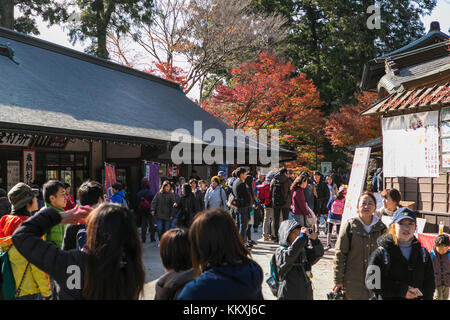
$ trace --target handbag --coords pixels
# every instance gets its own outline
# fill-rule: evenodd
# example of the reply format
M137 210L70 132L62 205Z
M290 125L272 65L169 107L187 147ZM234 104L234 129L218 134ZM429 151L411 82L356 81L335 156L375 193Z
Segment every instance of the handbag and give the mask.
M317 218L312 209L311 210L306 202L306 205L308 212L309 210L309 215L306 216L306 220L309 226L314 226L317 222Z

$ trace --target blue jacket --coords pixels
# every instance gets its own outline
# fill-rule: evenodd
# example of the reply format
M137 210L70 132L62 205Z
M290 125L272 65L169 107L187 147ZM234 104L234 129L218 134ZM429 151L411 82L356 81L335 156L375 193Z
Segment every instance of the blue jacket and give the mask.
M214 267L203 272L200 277L188 283L181 292L178 298L180 300L263 300L262 289L263 273L261 268L256 262L252 261L246 265L241 265L235 266L227 265L218 267Z
M122 190L120 190L112 196L111 201L111 202L115 203L122 204L122 203L126 196L125 197L125 192Z

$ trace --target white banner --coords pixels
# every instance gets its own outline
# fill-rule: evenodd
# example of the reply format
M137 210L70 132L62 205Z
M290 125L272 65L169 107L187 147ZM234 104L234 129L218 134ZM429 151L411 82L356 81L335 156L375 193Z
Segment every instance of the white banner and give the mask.
M382 122L383 138L383 171L385 177L439 177L439 134L438 111L430 111L387 118L383 118Z
M368 166L371 148L357 148L355 151L351 173L347 191L347 193L344 211L342 219L342 225L345 225L350 219L355 217L358 215L357 208L358 199L364 189L366 181L366 174ZM341 228L341 232L343 232L344 228Z
M7 193L12 188L18 183L20 182L20 161L11 160L7 160Z
M23 150L23 182L26 184L30 185L30 184L34 183L35 179L36 163L35 151L33 150Z

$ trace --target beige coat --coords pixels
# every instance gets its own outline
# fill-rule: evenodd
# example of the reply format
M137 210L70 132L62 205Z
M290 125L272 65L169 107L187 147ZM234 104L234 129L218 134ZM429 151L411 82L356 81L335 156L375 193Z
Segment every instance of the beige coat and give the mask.
M386 226L379 220L376 224L372 226L370 233L366 232L361 222L357 219L352 219L344 225L342 231L339 236L335 248L336 251L334 259L334 284L344 284L345 299L352 300L366 300L370 299L372 295L366 287L365 282L366 270L368 266L371 254L378 248L377 239L386 232ZM347 227L350 222L351 240L351 246L349 251L349 237L347 231Z

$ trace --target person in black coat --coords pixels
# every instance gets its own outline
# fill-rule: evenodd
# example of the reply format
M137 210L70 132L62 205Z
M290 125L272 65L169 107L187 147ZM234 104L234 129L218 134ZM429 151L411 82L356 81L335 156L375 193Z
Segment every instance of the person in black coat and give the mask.
M88 205L94 209L104 202L103 187L99 182L93 181L85 181L79 188L78 191L78 198L82 206ZM62 244L62 250L70 250L77 249L77 235L80 230L86 229L86 226L83 222L82 224L72 225L67 226L64 236Z
M145 274L142 262L142 250L136 226L132 214L128 209L116 204L103 204L94 210L85 207L59 213L53 208L45 208L24 222L17 228L12 237L12 242L19 252L31 263L55 279L56 285L56 299L67 300L94 299L138 299L143 289ZM65 251L60 249L54 244L43 240L42 236L48 232L53 226L60 224L76 224L89 215L87 222L87 245L82 251L76 250Z
M325 220L325 224L328 214L328 210L327 205L330 197L330 193L327 185L323 178L323 176L320 171L314 171L314 185L316 189L317 195L316 204L315 202L314 211L317 217L316 230L319 233L320 217L321 215Z
M366 274L366 287L374 292L376 299L383 300L417 299L432 300L435 288L434 273L431 259L426 249L422 247L419 241L415 238L414 233L416 226L416 213L407 208L401 208L396 211L388 234L380 237L378 241L379 248L373 252Z
M195 279L195 274L192 267L190 244L188 229L174 228L164 233L161 239L159 248L161 260L162 263L166 272L163 276L159 278L155 285L155 295L154 300L176 300L186 284L190 281Z
M201 211L198 201L193 193L190 185L186 183L182 185L182 195L180 199L176 202L175 207L178 208L178 212L176 222L175 221L176 226L189 228L193 221L194 217L197 213ZM175 228L175 225L171 226Z

